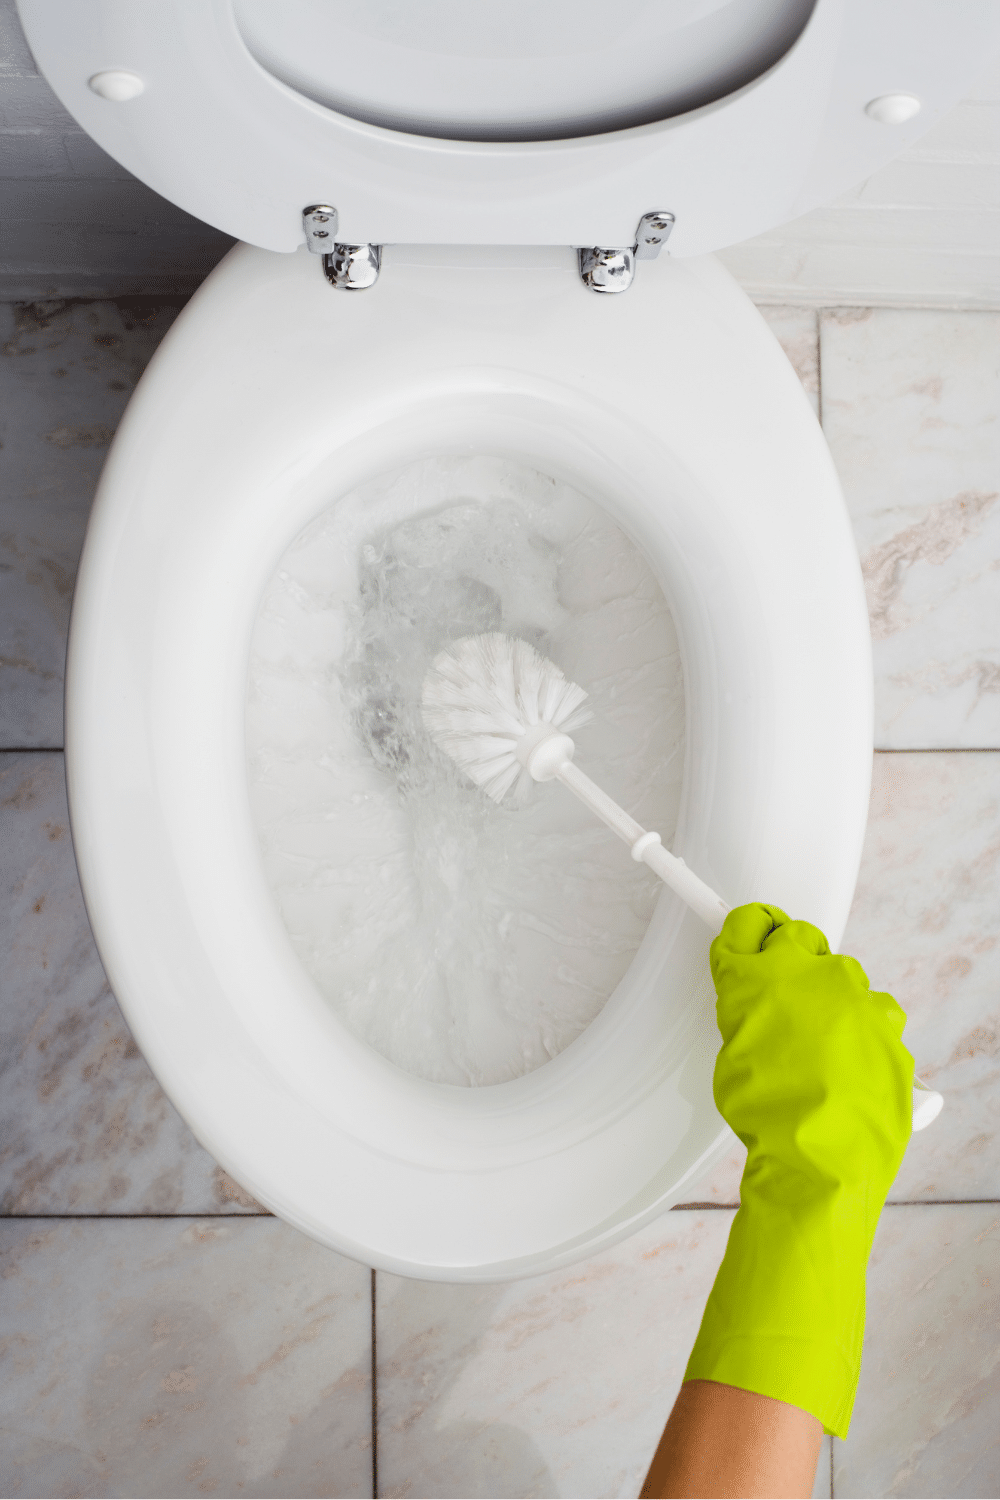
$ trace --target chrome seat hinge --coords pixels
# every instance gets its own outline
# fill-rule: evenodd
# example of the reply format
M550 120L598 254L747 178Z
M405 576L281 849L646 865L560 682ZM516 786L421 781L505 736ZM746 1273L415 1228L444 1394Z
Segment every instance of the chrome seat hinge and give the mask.
M625 247L590 247L578 249L580 275L588 290L604 294L622 293L630 287L634 278L636 260L654 260L669 237L675 221L674 215L666 211L652 211L643 215L638 223L634 245Z
M331 205L317 204L304 208L302 217L306 243L311 253L322 256L324 273L332 285L350 290L365 289L374 285L379 276L381 260L381 245L373 244L348 245L336 239L339 218L337 209Z

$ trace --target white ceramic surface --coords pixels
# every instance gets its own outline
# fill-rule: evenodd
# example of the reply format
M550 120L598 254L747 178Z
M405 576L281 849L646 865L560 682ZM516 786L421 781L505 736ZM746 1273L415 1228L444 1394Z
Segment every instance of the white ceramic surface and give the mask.
M67 749L74 835L88 906L109 978L148 1061L199 1139L257 1200L334 1247L385 1268L453 1280L521 1275L578 1259L627 1234L679 1199L727 1142L709 1092L717 1039L702 926L665 894L634 965L596 1023L551 1065L513 1083L474 1091L430 1085L397 1071L341 1028L299 966L265 885L248 811L243 732L247 646L259 592L286 545L321 507L366 477L423 454L460 450L507 452L576 483L621 519L653 563L675 615L685 668L688 745L677 851L732 902L761 893L810 915L838 942L857 875L870 771L869 649L856 554L830 458L797 378L754 309L715 262L655 263L636 297L594 298L581 287L571 251L392 251L377 289L362 296L334 293L309 255L283 257L240 247L208 282L162 346L125 418L105 471L83 559L71 633Z
M675 213L674 254L696 255L745 239L833 197L869 174L926 131L960 96L1000 31L1000 17L990 0L923 0L915 23L910 0L818 0L799 39L774 66L735 93L674 118L569 140L460 141L405 134L338 114L280 81L253 59L240 34L231 0L185 0L137 9L118 0L95 0L84 10L73 0L19 0L19 9L36 62L66 108L110 154L170 201L248 243L288 252L303 242L301 212L308 204L333 203L340 212L340 235L347 242L630 246L642 213L665 209ZM905 85L924 105L909 123L886 127L864 113L869 100ZM143 93L122 103L100 97L87 82L108 69L124 69L144 80ZM585 73L587 47L581 44L579 67Z
M785 55L809 19L813 0L744 0L739 8L695 5L643 6L609 28L603 0L548 0L543 9L530 0L510 0L501 8L455 5L453 0L418 0L404 10L357 6L348 0L288 0L279 8L268 0L232 0L242 40L262 67L293 89L336 112L404 133L468 141L523 141L561 139L600 134L676 116L722 98L758 78Z

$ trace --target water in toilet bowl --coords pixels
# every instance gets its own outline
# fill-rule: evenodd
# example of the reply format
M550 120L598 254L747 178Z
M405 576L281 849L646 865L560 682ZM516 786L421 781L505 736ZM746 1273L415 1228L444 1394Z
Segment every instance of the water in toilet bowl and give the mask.
M577 732L578 761L637 818L669 842L675 826L683 770L684 703L676 636L667 603L645 557L603 509L570 486L507 460L485 457L424 460L333 502L287 550L264 593L252 638L246 721L251 804L268 881L300 961L346 1025L395 1064L424 1078L460 1085L496 1084L534 1070L571 1044L602 1008L637 952L660 890L656 878L559 786L533 786L523 802L497 807L432 744L419 719L419 692L429 662L450 639L496 628L528 639L589 691L594 722Z

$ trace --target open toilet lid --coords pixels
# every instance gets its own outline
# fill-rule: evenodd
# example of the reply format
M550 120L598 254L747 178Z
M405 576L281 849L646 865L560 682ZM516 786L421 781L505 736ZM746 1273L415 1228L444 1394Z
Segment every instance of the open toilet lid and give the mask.
M313 202L334 204L345 243L630 245L642 213L667 210L675 215L671 254L701 254L750 237L828 200L897 154L954 103L1000 36L1000 8L991 0L650 0L596 31L608 9L594 0L550 0L503 7L469 6L458 0L413 0L386 30L383 6L335 0L17 0L36 62L66 108L104 149L162 196L233 236L266 249L291 252L303 242L302 209ZM894 94L913 96L920 108L909 120L887 121L865 111L870 102ZM659 47L664 59L662 79L650 61Z

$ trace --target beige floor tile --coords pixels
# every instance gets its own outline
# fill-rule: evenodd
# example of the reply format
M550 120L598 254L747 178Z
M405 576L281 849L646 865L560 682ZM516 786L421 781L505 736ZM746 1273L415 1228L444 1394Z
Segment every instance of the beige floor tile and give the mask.
M869 1275L869 1307L863 1370L849 1439L834 1443L834 1492L837 1497L993 1497L1000 1494L1000 1309L1000 1204L890 1208L882 1216Z
M259 1206L204 1152L169 1103L137 1049L107 983L86 916L70 839L61 753L0 754L0 1065L4 1071L0 1103L0 1214L260 1212Z
M272 1219L167 1220L25 1221L0 1225L4 1295L0 1307L4 1437L0 1447L0 1488L5 1495L170 1497L191 1496L371 1496L370 1273Z
M675 1397L728 1234L732 1213L673 1211L623 1245L566 1272L503 1286L456 1287L378 1276L379 1477L382 1496L553 1497L636 1496ZM824 1439L813 1495L831 1496L831 1444Z
M905 1038L921 1075L946 1095L946 1109L933 1125L913 1138L893 1192L894 1199L1000 1198L1000 902L1000 754L993 752L876 754L870 814L860 878L842 949L863 963L873 987L893 992L909 1015Z
M457 1286L422 1283L378 1275L379 1491L386 1496L636 1496L677 1391L728 1234L731 1212L672 1212L619 1247L563 1272L505 1285Z
M4 485L0 505L0 641L0 747L60 746L66 636L76 569L93 494L111 437L143 368L178 311L179 298L161 302L132 298L120 302L0 304L0 442L3 446Z
M1000 313L838 308L821 314L822 420L847 497L866 579L873 636L876 696L876 745L887 748L1000 747L1000 372Z
M819 366L819 313L813 308L761 305L759 309L796 371L817 415L819 408L820 371Z

